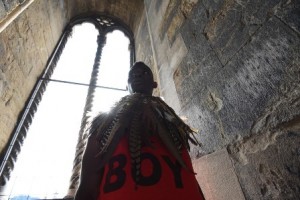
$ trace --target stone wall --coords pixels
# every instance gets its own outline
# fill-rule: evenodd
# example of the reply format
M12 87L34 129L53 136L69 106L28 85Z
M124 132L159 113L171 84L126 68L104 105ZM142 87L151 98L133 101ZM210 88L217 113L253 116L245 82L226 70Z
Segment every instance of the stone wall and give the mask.
M6 0L1 0L0 3L0 22L1 22L11 13L23 3L26 1L24 0L10 0L12 1Z
M138 58L144 59L153 58L153 62L158 74L161 95L179 114L188 118L188 123L193 127L199 130L198 140L202 143L202 147L194 147L190 155L194 158L195 167L201 172L214 171L223 173L215 174L213 182L210 173L197 174L199 179L207 180L208 189L204 192L209 199L221 199L231 193L231 199L296 199L300 194L299 168L300 120L300 68L299 63L300 51L300 42L299 1L293 0L260 1L256 0L227 0L203 1L193 0L153 1L145 0L145 12L146 20L142 21L140 27L148 28L151 48L138 49ZM238 178L228 179L223 176L233 173ZM227 158L228 167L223 167L224 157ZM235 190L231 191L223 185L234 186ZM218 194L212 195L216 190Z
M148 25L146 14L144 11L143 14L141 18L138 30L134 33L135 37L135 43L136 57L136 61L142 61L146 63L151 69L153 73L155 81L159 83L157 68L155 63L154 62L154 55L152 49L151 42L152 38L149 34ZM159 88L158 88L153 91L153 95L158 96L160 96Z
M0 33L0 52L1 56L0 63L0 127L1 132L0 143L0 153L5 146L17 122L20 113L23 109L35 84L45 67L46 63L52 52L61 34L63 29L67 22L64 1L35 1ZM14 9L18 9L19 1L0 1L0 10L1 22L5 21L9 14L14 12Z

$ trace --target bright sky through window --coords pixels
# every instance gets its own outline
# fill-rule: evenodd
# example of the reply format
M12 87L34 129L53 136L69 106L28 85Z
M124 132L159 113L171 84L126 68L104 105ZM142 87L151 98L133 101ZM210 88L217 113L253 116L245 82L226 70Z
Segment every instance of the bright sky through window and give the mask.
M123 38L126 36L120 31L115 31L112 33L107 34L106 44L103 49L102 58L100 62L100 66L97 84L99 86L103 86L117 88L126 90L127 81L127 77L130 66L130 60L129 41L127 38L122 40L117 38ZM96 88L93 106L93 111L92 115L94 115L99 111L108 111L115 101L112 99L119 99L128 93L127 91L109 90L100 88Z
M0 192L1 195L10 197L53 198L62 198L66 195L72 170L73 163L80 125L85 103L88 87L86 86L64 83L50 81L28 132L11 177L4 191ZM92 24L85 23L74 27L72 36L68 41L66 46L51 79L89 84L97 46L97 36L98 32ZM130 53L128 49L129 41L121 31L115 31L107 36L107 40L106 45L103 50L102 57L97 85L125 89L130 62ZM93 106L93 114L102 111L106 111L120 98L128 93L126 91L122 91L98 88L96 90Z

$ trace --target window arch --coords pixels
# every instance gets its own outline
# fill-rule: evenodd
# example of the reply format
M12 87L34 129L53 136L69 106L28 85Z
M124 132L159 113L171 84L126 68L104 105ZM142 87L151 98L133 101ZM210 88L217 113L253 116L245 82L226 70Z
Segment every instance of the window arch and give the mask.
M82 153L82 149L84 148L86 136L84 133L85 126L89 120L92 109L96 110L99 109L96 104L92 103L96 101L98 102L106 89L122 91L127 90L117 85L106 85L101 80L105 78L105 71L99 66L110 65L104 62L103 53L108 50L105 49L106 45L114 40L109 39L115 34L124 34L128 39L129 52L126 65L131 66L135 59L133 35L129 28L116 18L110 16L93 13L75 17L77 18L72 19L65 29L56 47L48 61L47 66L43 74L36 84L31 96L27 103L26 107L18 124L15 129L14 134L0 169L1 181L1 185L5 185L9 178L11 170L13 170L15 161L32 122L35 113L45 91L49 84L54 82L80 85L81 86L88 86L85 103L83 111L80 129L78 136L78 143L76 149L76 153L70 187L70 193L74 192L77 188L79 177L80 164ZM53 69L57 69L56 66L75 27L85 23L92 24L98 32L95 58L90 69L90 75L88 80L61 79L58 73ZM73 72L73 69L69 69L69 72ZM127 75L127 73L122 75Z

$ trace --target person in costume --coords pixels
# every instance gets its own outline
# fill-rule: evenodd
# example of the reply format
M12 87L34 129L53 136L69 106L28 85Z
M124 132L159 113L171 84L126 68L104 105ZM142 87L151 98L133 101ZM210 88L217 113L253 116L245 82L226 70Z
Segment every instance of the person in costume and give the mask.
M128 82L128 88L130 95L125 96L111 109L109 113L102 113L95 117L88 130L89 134L87 145L83 156L80 183L74 200L172 200L204 200L201 190L196 180L188 152L190 148L189 141L196 145L198 144L194 136L194 131L177 116L173 109L168 106L165 102L158 97L152 96L153 89L157 87L157 83L154 81L152 72L148 66L142 62L136 62L129 71Z

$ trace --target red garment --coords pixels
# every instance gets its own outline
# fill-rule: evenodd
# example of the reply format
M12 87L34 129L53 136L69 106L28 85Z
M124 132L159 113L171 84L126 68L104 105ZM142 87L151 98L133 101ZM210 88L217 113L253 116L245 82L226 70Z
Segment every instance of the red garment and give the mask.
M188 153L185 149L182 153L183 158L189 170L184 169L166 149L159 139L152 137L151 142L155 148L149 147L143 147L141 155L141 173L140 184L136 186L132 174L129 151L128 148L128 137L124 135L118 146L109 162L105 165L104 174L100 187L100 194L98 200L188 200L204 200L199 190L199 187L194 175L191 171L192 167L191 161Z

